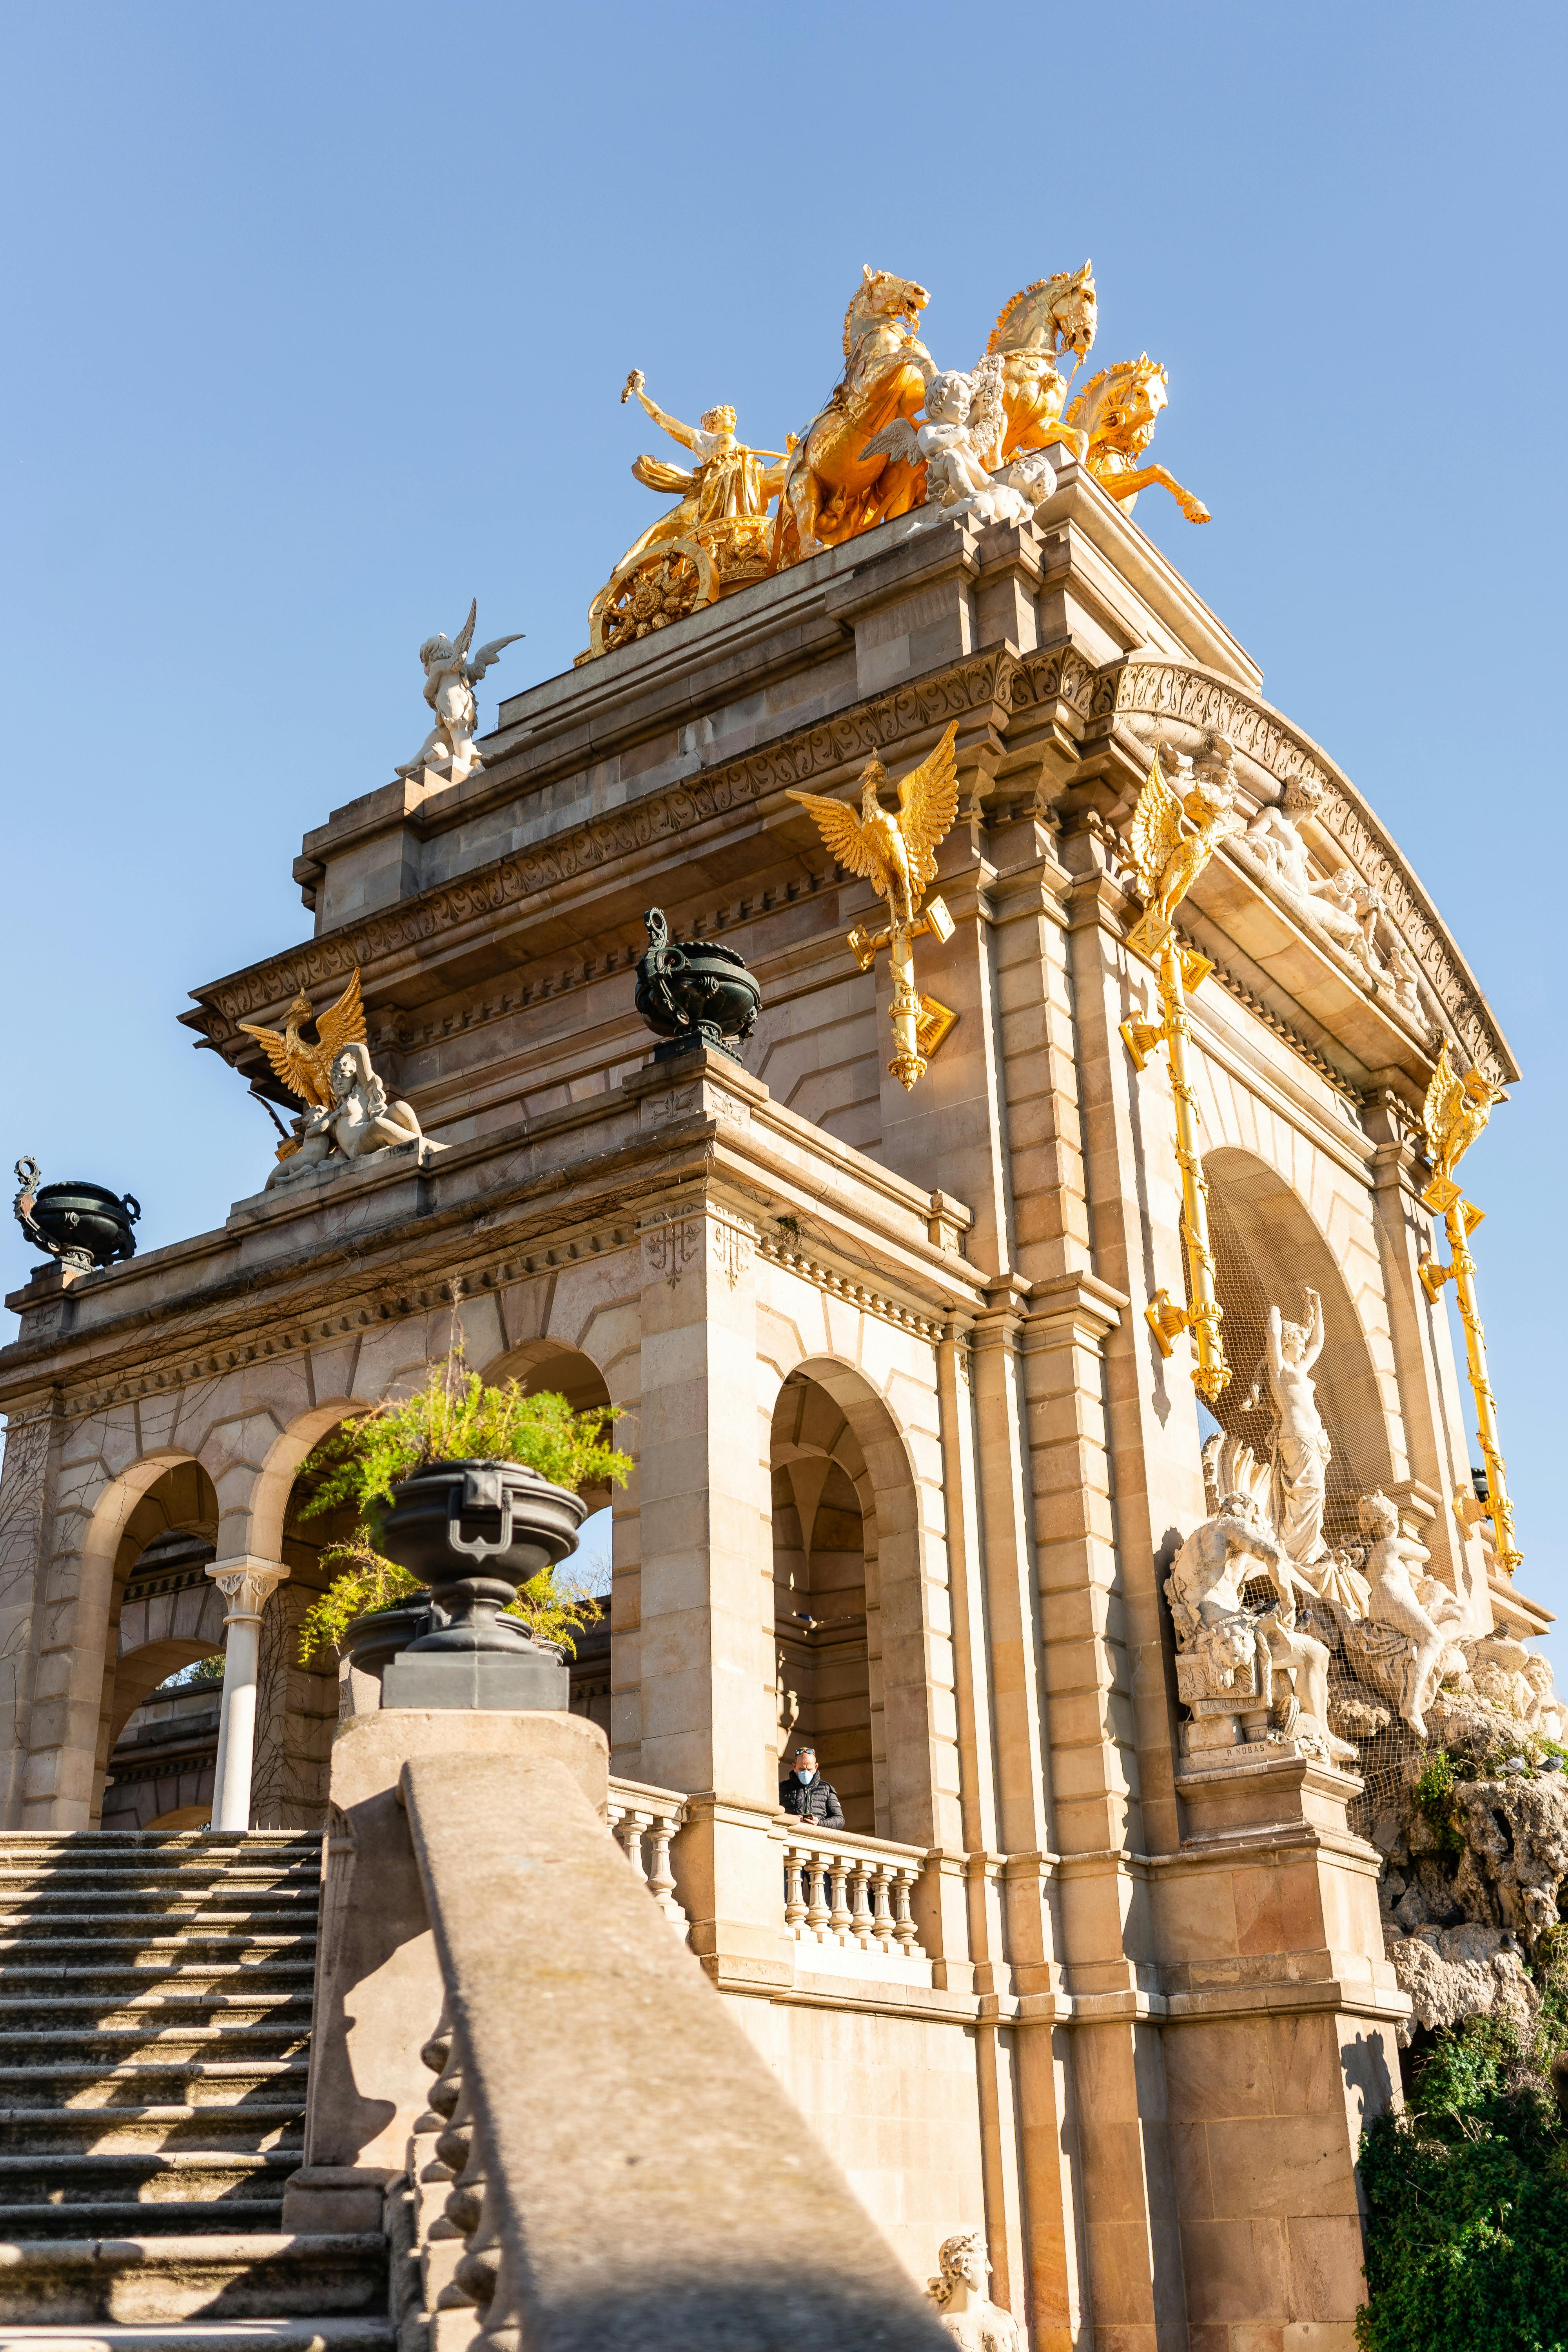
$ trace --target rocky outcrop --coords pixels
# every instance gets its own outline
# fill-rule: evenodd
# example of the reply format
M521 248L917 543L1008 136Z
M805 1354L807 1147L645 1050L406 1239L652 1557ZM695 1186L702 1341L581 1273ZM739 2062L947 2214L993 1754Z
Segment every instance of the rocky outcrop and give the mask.
M1413 2001L1413 2024L1433 2030L1456 2027L1470 2017L1489 2016L1505 2020L1528 2032L1539 2008L1539 1997L1525 1969L1515 1937L1506 1930L1468 1923L1450 1928L1426 1927L1413 1937L1392 1939L1387 1949L1400 1985Z

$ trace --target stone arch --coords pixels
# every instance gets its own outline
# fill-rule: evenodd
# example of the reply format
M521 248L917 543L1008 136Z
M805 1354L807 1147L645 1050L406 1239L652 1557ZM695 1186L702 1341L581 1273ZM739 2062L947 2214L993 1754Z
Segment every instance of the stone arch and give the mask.
M200 1462L190 1455L162 1452L131 1465L108 1485L94 1507L80 1557L72 1683L85 1683L96 1668L99 1689L89 1825L100 1819L109 1757L127 1718L166 1672L203 1652L188 1649L144 1680L150 1662L127 1663L121 1643L121 1622L127 1591L134 1591L134 1570L143 1553L160 1538L184 1533L210 1543L218 1531L218 1501L211 1477Z
M832 1535L840 1547L834 1571L840 1591L850 1594L841 1545L847 1529L844 1502L851 1492L858 1510L863 1575L869 1819L858 1824L873 1833L924 1846L940 1843L933 1679L920 1512L913 1463L892 1412L861 1371L836 1358L805 1355L781 1381L772 1413L772 1467L784 1473L798 1525L783 1528L787 1543L806 1538L798 1522L802 1505L819 1510L825 1495L836 1508ZM838 1660L838 1701L847 1698L854 1663L847 1656ZM778 1533L775 1529L775 1591L778 1584ZM850 1764L859 1761L847 1742Z
M1315 1288L1322 1302L1325 1339L1314 1372L1319 1407L1334 1450L1329 1467L1330 1538L1353 1533L1353 1501L1362 1493L1396 1482L1402 1472L1392 1445L1384 1392L1371 1346L1340 1258L1310 1206L1282 1172L1253 1151L1226 1144L1205 1152L1218 1292L1226 1312L1224 1334L1233 1378L1215 1407L1215 1419L1265 1454L1272 1424L1266 1379L1258 1380L1264 1355L1264 1302L1277 1304L1288 1320L1302 1319L1304 1288Z

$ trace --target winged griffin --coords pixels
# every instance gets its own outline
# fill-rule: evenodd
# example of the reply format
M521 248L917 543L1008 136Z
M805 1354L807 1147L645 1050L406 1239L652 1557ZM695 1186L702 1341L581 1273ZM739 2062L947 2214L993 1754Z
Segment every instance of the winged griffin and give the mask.
M1144 908L1143 916L1128 935L1128 945L1150 961L1155 961L1170 935L1175 909L1197 879L1221 840L1244 830L1244 820L1235 810L1234 749L1223 736L1210 734L1194 762L1163 745L1140 792L1130 830L1130 842Z
M483 644L470 660L468 654L477 618L477 598L455 643L440 632L426 639L418 650L426 674L425 698L436 714L436 723L414 758L395 770L399 776L414 777L426 768L443 774L454 784L484 764L472 740L478 714L473 688L508 645L519 640L522 633L514 633Z
M1424 1118L1428 1154L1435 1172L1422 1197L1426 1205L1441 1213L1447 1211L1460 1194L1454 1172L1459 1161L1487 1125L1493 1106L1508 1099L1505 1091L1487 1079L1479 1067L1473 1067L1461 1078L1451 1066L1445 1039L1426 1093Z
M332 1158L347 1162L384 1149L416 1143L426 1150L441 1149L425 1139L416 1116L406 1101L390 1100L371 1062L357 967L337 1003L314 1019L316 1042L307 1042L302 1030L312 1022L311 1000L301 992L290 1004L282 1033L255 1024L237 1024L262 1046L275 1076L307 1108L295 1135L279 1147L279 1160L267 1183L289 1182Z
M897 1049L889 1068L908 1089L913 1087L957 1016L932 999L921 997L913 986L912 939L927 931L944 943L952 934L953 923L940 896L924 897L936 874L936 850L955 820L958 791L954 721L925 761L899 781L897 814L884 808L879 795L888 775L880 760L873 757L859 776L860 814L843 802L798 791L786 794L808 810L829 853L847 871L868 880L889 908L889 928L873 934L858 927L848 938L861 970L869 969L880 947L889 946L894 982L892 1022Z

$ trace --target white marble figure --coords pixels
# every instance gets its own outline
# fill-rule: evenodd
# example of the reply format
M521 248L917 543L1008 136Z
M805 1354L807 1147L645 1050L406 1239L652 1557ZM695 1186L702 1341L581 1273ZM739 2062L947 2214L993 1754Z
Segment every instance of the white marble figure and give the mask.
M1243 1659L1235 1627L1250 1618L1255 1639L1265 1644L1275 1669L1289 1675L1295 1684L1301 1732L1335 1762L1354 1759L1356 1749L1330 1732L1328 1719L1328 1648L1297 1624L1297 1601L1311 1590L1298 1575L1289 1557L1264 1524L1250 1496L1234 1492L1222 1497L1217 1510L1185 1539L1177 1554L1166 1587L1180 1649L1207 1654L1221 1694ZM1242 1597L1247 1582L1260 1572L1268 1577L1277 1599L1262 1611L1246 1608Z
M1419 1738L1427 1738L1425 1712L1436 1690L1460 1612L1455 1596L1415 1573L1431 1556L1424 1547L1400 1533L1397 1507L1380 1492L1363 1497L1359 1507L1360 1527L1370 1541L1364 1568L1370 1592L1367 1614L1371 1622L1404 1634L1408 1643L1398 1711ZM1447 1625L1436 1622L1424 1599L1441 1608L1446 1601L1452 1617ZM1436 1600L1440 1588L1445 1602Z
M950 517L972 516L977 524L1024 521L1055 488L1055 473L1039 452L993 475L987 471L983 454L995 439L994 410L999 410L1003 395L1000 357L984 360L970 375L955 371L937 371L927 378L923 422L918 427L900 415L864 446L862 458L877 455L926 467L926 505Z
M368 1047L362 1044L349 1044L341 1049L331 1066L331 1104L310 1109L300 1128L300 1150L276 1166L268 1178L267 1190L288 1184L334 1159L346 1163L386 1148L424 1143L428 1150L444 1148L427 1143L413 1108L401 1099L389 1102L384 1084L373 1069Z
M1022 2334L1009 2312L990 2300L986 2288L991 2269L982 2231L976 2230L956 2233L944 2241L939 2251L939 2274L929 2282L928 2292L939 2308L942 2325L963 2352L1023 2352Z
M1325 1336L1319 1293L1308 1287L1304 1294L1308 1322L1302 1325L1283 1321L1279 1307L1269 1306L1268 1322L1268 1369L1270 1391L1279 1417L1277 1475L1279 1489L1274 1517L1284 1549L1297 1565L1306 1570L1328 1554L1322 1531L1326 1499L1326 1471L1332 1449L1319 1412L1310 1370L1321 1352Z
M1391 976L1378 955L1374 936L1383 901L1374 888L1347 866L1324 879L1314 878L1295 815L1313 806L1313 796L1288 784L1280 804L1263 807L1236 845L1269 875L1280 895L1308 929L1315 929L1360 965L1373 986L1393 986Z
M399 776L413 777L426 768L447 774L454 784L484 764L473 742L478 710L472 689L505 647L521 637L520 632L488 642L469 659L468 656L477 616L477 598L455 643L439 632L422 643L418 655L426 672L425 698L436 714L436 723L413 760L395 768Z

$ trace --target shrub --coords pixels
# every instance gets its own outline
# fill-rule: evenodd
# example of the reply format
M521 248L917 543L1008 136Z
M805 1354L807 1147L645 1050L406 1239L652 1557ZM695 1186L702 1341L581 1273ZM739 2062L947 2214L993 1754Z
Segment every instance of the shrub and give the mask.
M363 1517L353 1537L323 1553L324 1562L342 1562L342 1570L300 1622L299 1649L301 1663L341 1643L350 1625L365 1613L393 1606L424 1590L416 1576L378 1553L375 1544L396 1484L417 1471L447 1461L468 1458L517 1461L570 1490L592 1484L624 1484L632 1464L606 1440L609 1407L575 1412L558 1392L524 1396L515 1380L493 1388L465 1370L460 1347L430 1370L424 1386L409 1398L383 1404L340 1427L308 1456L300 1474L314 1485L302 1518L351 1503ZM546 1569L521 1587L503 1613L521 1619L533 1637L574 1650L572 1635L604 1614L599 1601L557 1580L558 1571Z
M1555 1959L1543 1970L1538 1958L1537 1974L1545 1976L1540 2018L1527 2036L1499 2020L1474 2018L1455 2032L1441 2034L1415 2083L1405 2115L1381 2116L1363 2136L1359 2168L1367 2203L1366 2273L1371 2299L1357 2319L1357 2339L1367 2352L1568 2352L1568 2143L1552 2088L1568 2035L1568 1977Z

